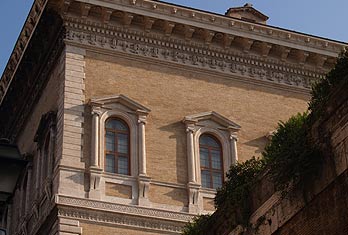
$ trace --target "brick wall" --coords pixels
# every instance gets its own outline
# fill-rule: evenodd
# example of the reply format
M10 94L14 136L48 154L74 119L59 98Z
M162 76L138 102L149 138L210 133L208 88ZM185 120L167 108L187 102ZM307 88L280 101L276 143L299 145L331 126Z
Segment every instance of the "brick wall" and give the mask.
M348 172L347 170L333 181L325 190L318 195L291 219L274 233L276 235L324 235L341 235L348 234Z
M182 67L170 67L164 65L125 59L87 52L86 59L86 70L85 87L86 102L91 98L123 94L151 109L146 126L146 143L148 176L157 181L183 184L187 183L186 133L184 124L180 122L185 116L213 110L238 123L242 128L238 135L239 139L238 144L239 159L243 161L254 156L259 156L268 140L265 136L268 132L275 129L279 120L287 120L292 114L304 111L306 107L307 96L260 86L238 82L238 81L217 75L208 74L197 71L190 71ZM89 123L85 122L85 130L90 130Z

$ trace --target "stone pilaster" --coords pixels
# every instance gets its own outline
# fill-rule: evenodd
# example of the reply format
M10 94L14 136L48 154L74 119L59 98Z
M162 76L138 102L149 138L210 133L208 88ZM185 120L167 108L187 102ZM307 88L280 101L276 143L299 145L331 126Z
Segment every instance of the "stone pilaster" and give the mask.
M235 133L231 133L230 136L230 145L231 149L230 152L231 150L232 163L233 165L237 164L238 160L237 143L237 139L238 141L237 135Z
M82 232L82 228L81 228L78 220L62 218L59 218L58 229L58 234L56 235L79 235L83 234Z
M84 187L84 170L85 168L83 152L83 140L84 128L83 130L84 118L83 114L85 108L84 104L85 100L84 89L85 91L85 85L84 81L85 77L85 50L72 46L66 45L64 61L64 78L60 90L58 104L59 104L57 118L57 144L60 148L58 152L59 162L59 174L60 180L58 191L57 193L74 196L84 196L85 192Z
M137 111L138 117L138 140L139 162L139 166L138 187L138 204L142 206L149 206L150 202L148 196L149 189L151 180L151 178L147 176L146 161L146 152L145 133L146 117L148 113Z

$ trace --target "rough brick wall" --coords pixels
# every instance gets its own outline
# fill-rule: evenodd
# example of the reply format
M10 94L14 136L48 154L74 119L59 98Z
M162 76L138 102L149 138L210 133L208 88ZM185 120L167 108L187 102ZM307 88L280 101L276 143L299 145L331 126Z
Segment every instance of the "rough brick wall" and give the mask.
M345 171L331 184L322 192L318 195L304 208L274 234L277 235L341 235L348 234L348 171Z
M300 211L275 233L277 235L288 235L292 234L311 235L324 234L335 235L348 234L348 150L348 95L346 91L347 85L340 87L333 92L330 100L326 108L326 113L324 117L317 125L317 131L314 131L316 137L322 145L329 145L332 149L332 155L325 156L327 164L324 167L320 182L316 182L317 186L314 186L314 191L321 187L324 188L319 194L315 195L313 199Z

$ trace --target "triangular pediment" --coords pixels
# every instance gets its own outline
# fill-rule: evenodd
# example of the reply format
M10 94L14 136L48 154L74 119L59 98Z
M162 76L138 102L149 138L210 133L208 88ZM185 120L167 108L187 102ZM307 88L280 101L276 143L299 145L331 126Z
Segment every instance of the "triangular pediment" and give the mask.
M203 124L209 122L217 124L221 127L231 129L235 131L237 131L242 127L225 117L213 111L209 111L211 112L205 112L187 116L184 118L183 122L187 124L192 123L199 125L199 124Z
M121 94L122 95L118 95L100 98L94 98L90 100L90 105L95 107L110 108L114 108L114 106L118 106L121 105L126 108L132 111L137 112L141 112L147 114L152 111L139 103Z

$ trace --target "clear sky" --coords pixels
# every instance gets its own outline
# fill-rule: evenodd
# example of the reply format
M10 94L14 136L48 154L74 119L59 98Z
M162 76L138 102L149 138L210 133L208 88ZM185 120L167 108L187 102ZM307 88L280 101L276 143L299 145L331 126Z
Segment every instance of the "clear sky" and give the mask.
M274 26L332 39L347 42L348 40L348 30L347 26L348 22L348 0L165 0L168 2L213 12L224 14L229 7L243 6L246 2L250 2L257 9L270 17L268 24ZM0 0L0 73L1 75L15 44L18 36L32 4L33 0Z

